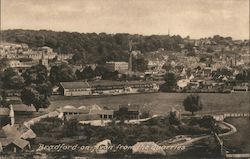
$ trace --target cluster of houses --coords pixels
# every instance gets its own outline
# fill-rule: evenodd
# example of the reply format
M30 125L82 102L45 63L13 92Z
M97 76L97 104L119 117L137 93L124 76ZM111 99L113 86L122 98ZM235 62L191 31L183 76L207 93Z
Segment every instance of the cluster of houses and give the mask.
M89 124L95 126L104 126L109 123L116 119L120 119L123 114L124 116L123 120L136 120L140 119L141 111L139 105L121 105L117 110L113 110L105 108L103 108L96 104L89 106L84 106L76 107L68 105L61 107L55 111L32 119L28 122L24 122L24 124L16 124L15 121L16 116L21 115L19 114L26 115L32 115L35 111L34 107L21 104L17 105L12 105L8 108L0 108L0 115L1 121L5 118L11 119L6 123L1 123L0 138L0 152L20 152L26 149L30 148L30 143L36 138L36 134L30 129L30 126L35 123L40 121L43 118L52 117L56 117L60 118L64 121L69 121L67 120L75 119L83 124Z
M55 58L62 61L72 58L73 55L60 54L60 56L58 53L54 52L52 48L45 46L38 48L34 50L34 49L29 48L27 44L23 44L5 43L1 43L0 46L0 59L6 59L6 60L8 67L12 68L17 71L21 73L25 71L26 69L32 67L30 66L36 65L42 62L42 64L48 68L50 68L49 61Z
M141 111L139 105L129 105L131 104L125 105L120 105L118 109L117 110L107 109L103 108L96 104L89 106L83 106L77 107L79 108L69 105L67 105L59 108L58 111L61 113L57 116L62 119L65 120L75 119L79 121L83 121L86 125L86 123L94 124L98 121L111 121L111 120L120 118L120 112L122 111L124 114L121 115L125 115L125 120L129 120L140 119Z
M22 114L26 114L26 115L35 111L34 107L31 107L31 109L27 108L29 107L25 105L15 105L17 106L10 105L10 107L8 108L0 108L0 121L4 122L0 122L1 126L0 135L0 152L19 152L25 150L26 148L30 148L30 141L31 143L34 138L36 138L36 134L30 129L22 125L16 124L15 121L15 115Z

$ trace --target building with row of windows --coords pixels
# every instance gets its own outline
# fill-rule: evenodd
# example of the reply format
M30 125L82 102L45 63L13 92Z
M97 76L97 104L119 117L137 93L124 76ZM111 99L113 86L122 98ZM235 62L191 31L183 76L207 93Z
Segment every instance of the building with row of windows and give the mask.
M110 62L106 62L106 65L105 65L108 70L113 71L123 72L127 72L129 67L128 64L128 62L116 62L112 61Z
M84 106L81 106L77 108L73 106L69 105L65 106L60 108L60 114L59 116L65 120L76 119L79 121L83 121L100 120L109 120L113 119L114 115L114 111L112 110L103 109L99 106L96 104L93 105L88 107Z
M132 81L127 82L121 81L110 81L100 80L102 81L84 82L61 82L60 84L60 88L59 90L62 95L67 96L88 96L93 95L91 96L98 95L118 95L125 94L138 93L157 92L159 91L159 87L160 83L152 82Z

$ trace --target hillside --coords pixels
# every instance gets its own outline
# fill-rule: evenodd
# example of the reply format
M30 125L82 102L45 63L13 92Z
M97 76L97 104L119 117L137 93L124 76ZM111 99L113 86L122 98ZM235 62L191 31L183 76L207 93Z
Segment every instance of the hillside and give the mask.
M183 38L179 36L157 35L148 36L136 35L132 35L123 33L111 34L102 33L98 34L94 33L63 32L57 32L49 30L41 30L37 31L33 30L23 30L19 29L17 30L8 30L2 31L2 40L7 42L16 43L26 43L30 47L34 48L44 46L48 46L54 49L54 51L65 54L85 53L86 57L89 61L96 62L105 60L120 60L127 59L126 54L127 56L128 44L128 39L130 39L135 43L133 47L135 50L139 50L143 53L157 50L161 48L178 51L180 49L178 44L183 43Z

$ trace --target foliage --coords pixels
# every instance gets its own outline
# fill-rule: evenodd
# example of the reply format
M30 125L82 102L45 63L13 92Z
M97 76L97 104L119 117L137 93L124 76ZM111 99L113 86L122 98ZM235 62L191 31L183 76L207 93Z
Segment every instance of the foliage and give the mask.
M24 81L23 77L22 77L15 72L12 68L7 68L3 73L1 79L3 82L3 88L8 89L21 89L24 85Z
M57 52L65 54L77 54L73 58L72 63L79 64L90 63L98 63L102 64L106 61L123 61L129 58L127 53L128 47L128 39L132 40L135 43L133 47L134 50L141 50L142 53L159 50L157 49L162 48L169 50L180 51L180 48L178 44L184 43L182 37L178 36L160 35L145 36L139 35L130 35L125 33L109 34L102 33L98 34L94 33L88 33L66 32L58 32L47 30L41 30L37 31L31 30L6 30L1 33L3 40L14 43L25 43L29 45L29 47L35 48L43 46L48 46L52 48Z
M122 123L123 122L128 119L129 119L129 112L127 107L121 107L116 113L115 115L118 121L119 119Z
M7 58L3 58L1 59L0 60L0 68L6 68L8 65L8 59Z
M172 112L172 110L169 115L169 123L173 125L179 125L180 123L180 121L176 115L176 112Z
M93 69L90 67L92 66L88 66L84 68L82 72L78 73L77 78L80 79L91 79L95 77L95 73Z
M50 82L48 79L48 72L47 68L43 65L41 64L37 64L39 65L32 66L32 67L27 69L22 75L24 77L26 86L22 89L21 94L21 98L23 103L29 105L33 104L37 111L40 109L38 108L46 108L48 107L50 103L48 98L51 94L52 90L52 87Z
M118 74L120 74L116 71L111 71L104 67L105 66L99 65L93 70L91 67L92 66L88 66L83 69L83 71L78 70L77 69L75 73L78 80L79 79L88 79L88 80L93 78L97 76L102 76L100 77L104 80L116 80L118 78Z
M82 52L78 52L73 55L71 63L78 65L86 65L88 62L86 54L87 54L87 53L84 49Z
M163 141L180 134L192 135L194 134L199 135L211 132L207 129L196 126L182 125L176 126L170 125L168 117L157 117L146 121L145 121L140 124L130 124L118 123L120 124L111 123L107 126L103 127L99 126L92 126L88 124L78 124L77 120L73 120L65 121L64 125L62 125L62 121L60 119L52 118L43 119L39 122L35 124L31 127L34 132L37 133L38 137L52 137L48 139L54 139L62 141L65 139L70 138L72 143L76 144L87 145L91 144L92 145L105 139L110 139L113 144L133 145L137 142L150 141L156 142ZM46 141L52 143L54 141Z
M47 68L43 65L41 64L37 64L39 65L32 66L32 67L27 69L22 75L24 77L25 81L26 84L28 85L32 83L36 84L40 84L46 82L48 79L48 75L47 77L48 73Z
M184 99L183 104L184 107L186 111L188 111L192 112L192 115L195 114L193 113L202 109L202 105L201 101L200 96L191 94L191 95L188 96Z
M150 111L144 110L140 115L140 119L147 118L151 117L150 116Z
M51 130L60 126L61 126L63 121L60 119L56 117L50 117L48 118L44 118L42 119L38 122L31 126L31 129L39 136L44 135L51 131Z
M215 129L215 125L216 121L213 117L209 115L206 115L201 118L197 118L195 117L191 118L190 123L191 126L195 125L199 125L200 127L209 129L210 131L214 131Z
M58 66L52 66L51 71L50 69L50 74L49 78L52 84L54 85L59 83L60 82L68 82L72 81L76 79L75 75L71 67L68 67L70 66L66 64L62 64Z
M206 52L210 53L214 52L214 51L212 47L208 47L206 51Z
M70 137L75 136L78 129L78 124L79 124L77 120L76 119L72 119L66 122L65 123L63 127L63 136Z
M208 115L207 116L203 116L201 120L200 119L199 123L201 127L209 128L210 130L214 130L215 126L215 122L216 122L214 118L212 116Z
M165 83L160 86L160 90L164 92L169 92L173 91L173 90L176 86L177 80L174 73L168 72L167 72L164 77Z
M147 70L147 66L148 62L144 57L139 57L141 58L134 58L132 63L132 67L133 71L136 71L143 72Z
M41 88L37 88L42 86L31 85L24 88L21 92L21 99L24 104L29 105L33 104L37 111L40 109L38 108L46 108L48 107L50 103L48 99L48 94L49 94L47 89Z
M238 74L236 76L236 80L244 82L250 81L250 69L246 69L248 70L243 70Z
M10 103L7 99L5 94L4 93L3 91L0 96L0 107L8 108L10 104Z

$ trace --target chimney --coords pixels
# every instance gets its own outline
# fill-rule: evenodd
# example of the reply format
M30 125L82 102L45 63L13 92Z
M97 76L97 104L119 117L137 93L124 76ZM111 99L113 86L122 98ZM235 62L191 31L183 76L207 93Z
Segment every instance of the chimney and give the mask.
M10 112L9 116L11 120L11 126L13 127L15 123L15 119L13 106L11 103L9 107L10 107Z

